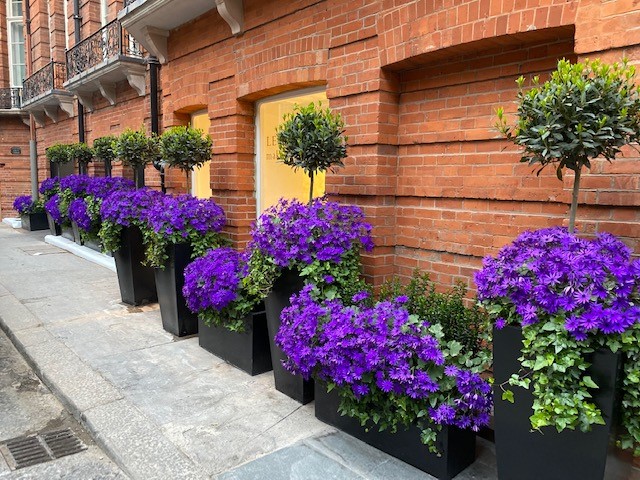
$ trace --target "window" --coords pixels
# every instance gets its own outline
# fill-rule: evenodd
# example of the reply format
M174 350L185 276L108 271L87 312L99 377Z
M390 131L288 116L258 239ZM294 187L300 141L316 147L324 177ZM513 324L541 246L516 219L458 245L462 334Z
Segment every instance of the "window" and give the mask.
M11 87L22 87L22 83L25 77L25 72L26 68L25 61L25 42L23 30L22 7L22 0L7 0L7 25L9 53L10 77L10 83Z
M327 108L328 102L325 91L312 90L298 91L292 94L280 95L259 102L257 106L256 137L256 174L257 184L256 189L258 214L276 203L281 197L298 199L307 202L310 183L309 177L301 170L294 172L292 168L283 164L277 160L278 147L276 137L276 128L282 121L285 114L291 112L296 104L305 106L311 103L321 102L323 107ZM320 196L324 194L325 184L325 173L319 173L314 179L314 196Z
M194 169L192 176L192 181L191 190L193 195L199 198L209 199L212 195L210 172L210 160L200 167ZM210 125L210 120L207 111L198 112L191 115L191 127L202 130L205 135L209 133Z

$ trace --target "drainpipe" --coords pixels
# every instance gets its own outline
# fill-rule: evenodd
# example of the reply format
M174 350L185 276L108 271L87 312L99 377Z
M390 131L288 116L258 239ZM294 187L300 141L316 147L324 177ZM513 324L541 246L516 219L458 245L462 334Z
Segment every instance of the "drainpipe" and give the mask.
M159 134L159 129L158 118L159 114L158 107L158 73L160 66L159 60L155 56L151 56L148 58L148 62L150 69L150 104L151 130L152 134ZM165 172L164 168L160 162L154 162L154 167L158 170L160 175L161 189L162 193L166 193L165 176Z
M39 196L38 185L37 143L36 142L36 131L34 118L30 113L29 118L30 139L29 142L30 168L30 175L31 195L33 200L37 200ZM31 75L33 70L32 65L31 36L31 24L29 0L24 2L25 8L25 34L26 64L27 76Z
M74 10L74 33L75 45L79 44L81 40L81 34L82 18L80 15L80 11L79 0L74 0L73 6ZM85 143L85 135L84 108L78 99L78 142ZM80 174L87 174L87 165L83 163L78 164Z

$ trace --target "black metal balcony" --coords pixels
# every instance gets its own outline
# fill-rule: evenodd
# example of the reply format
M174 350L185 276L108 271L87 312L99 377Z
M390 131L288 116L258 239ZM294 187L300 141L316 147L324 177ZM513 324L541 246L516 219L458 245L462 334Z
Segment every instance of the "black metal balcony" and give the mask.
M129 6L131 4L135 2L137 0L124 0L124 6L125 8Z
M20 109L22 104L22 88L18 87L12 88L0 88L0 109Z
M114 20L93 34L76 45L66 52L67 76L69 80L84 73L91 68L101 64L111 59L118 59L122 56L128 57L141 58L142 52L137 42L123 30L118 20Z
M52 61L48 64L24 80L22 96L23 104L27 104L33 99L41 95L54 90L63 90L63 83L66 77L66 68L64 63Z

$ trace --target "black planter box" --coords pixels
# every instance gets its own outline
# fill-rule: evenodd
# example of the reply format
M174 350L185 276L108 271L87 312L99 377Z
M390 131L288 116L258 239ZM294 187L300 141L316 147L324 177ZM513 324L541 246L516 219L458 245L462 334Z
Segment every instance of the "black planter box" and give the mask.
M20 216L21 220L21 228L30 231L34 231L45 230L49 228L47 216L46 212L38 212L40 213L23 214Z
M189 244L170 244L167 248L168 257L164 269L155 268L154 271L163 327L167 331L179 337L198 333L198 316L189 310L182 292L184 281L184 268L191 262L192 248Z
M314 392L313 380L306 381L300 376L289 373L282 365L282 361L287 358L280 348L275 345L274 338L278 331L281 323L280 316L282 310L290 305L290 296L302 290L304 283L298 273L290 270L285 270L274 284L273 289L265 299L265 305L272 361L276 389L299 402L305 404L312 401Z
M55 222L52 216L48 213L46 213L47 220L49 229L50 229L50 233L55 236L57 236L61 235L61 229L60 225Z
M501 400L501 385L520 369L518 358L521 354L522 334L520 327L508 326L501 330L494 330L493 354L494 362L494 416L495 442L499 480L565 480L569 479L598 480L605 478L605 471L616 467L617 462L613 457L613 443L610 438L615 416L616 387L621 365L621 355L605 350L596 351L589 361L593 364L588 371L593 380L600 388L593 392L593 399L600 409L606 422L604 426L595 425L590 432L568 430L558 433L555 427L544 428L543 433L531 431L530 417L533 400L530 390L512 387L515 403Z
M84 243L82 240L79 227L77 223L78 222L72 221L71 224L75 243L79 245L83 245Z
M98 252L102 252L102 244L99 238L88 237L87 236L83 242L84 246L90 249Z
M223 327L205 325L203 321L199 320L198 327L199 345L204 349L253 376L272 370L272 366L266 318L266 313L262 311L251 314L246 320L246 331L242 333L233 332Z
M438 434L436 442L441 456L429 452L428 447L421 442L421 430L414 426L406 430L398 430L395 434L388 431L378 431L377 427L373 426L367 431L358 420L348 416L343 416L338 413L340 400L337 390L327 392L324 384L317 382L315 388L315 416L320 420L339 429L352 436L437 478L448 480L454 477L474 462L476 456L475 433L471 431L452 427L444 426Z
M122 302L132 305L139 305L157 301L157 296L153 268L142 266L141 263L144 259L144 249L142 241L142 235L140 231L137 227L126 227L122 229L120 237L120 248L113 255L115 261Z
M67 223L65 223L61 225L61 233L62 237L70 240L75 242L75 236L74 234L72 225Z

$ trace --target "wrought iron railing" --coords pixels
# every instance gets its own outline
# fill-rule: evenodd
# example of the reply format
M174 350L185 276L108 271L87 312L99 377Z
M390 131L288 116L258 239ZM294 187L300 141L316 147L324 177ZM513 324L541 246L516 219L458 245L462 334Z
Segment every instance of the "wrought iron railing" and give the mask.
M124 6L125 8L136 1L137 0L124 0Z
M11 88L0 88L0 109L17 109L21 108L22 102L22 88L18 87Z
M114 20L87 38L83 40L66 52L66 56L68 80L107 60L121 55L133 57L142 57L142 52L140 46L133 38L123 30L118 20Z
M64 63L52 61L48 64L24 80L23 85L22 97L23 105L35 97L42 94L56 89L63 90L63 83L66 78L66 68Z

